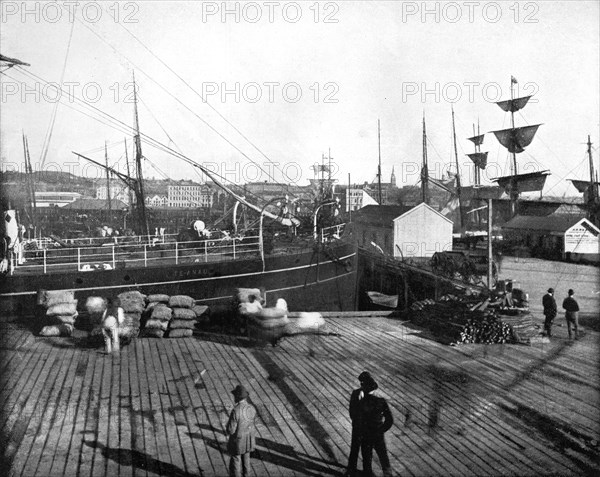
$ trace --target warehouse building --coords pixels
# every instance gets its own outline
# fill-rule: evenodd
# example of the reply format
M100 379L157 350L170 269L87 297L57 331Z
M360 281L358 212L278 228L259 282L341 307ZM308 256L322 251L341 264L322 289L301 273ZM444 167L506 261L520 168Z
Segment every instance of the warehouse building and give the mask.
M519 215L502 226L504 238L512 244L525 248L532 256L541 258L596 262L600 261L600 230L589 219L574 215L568 215L553 214L544 217Z

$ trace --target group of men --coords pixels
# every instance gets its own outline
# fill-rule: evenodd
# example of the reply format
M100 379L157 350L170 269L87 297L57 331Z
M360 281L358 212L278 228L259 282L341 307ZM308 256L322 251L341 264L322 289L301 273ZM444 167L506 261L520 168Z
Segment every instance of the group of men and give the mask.
M350 398L349 412L352 422L352 436L350 453L346 476L353 476L356 472L359 450L362 451L363 465L363 475L372 476L372 459L373 449L377 454L385 476L392 476L391 468L386 446L384 435L393 425L393 418L387 402L378 391L378 385L369 372L364 371L359 376L360 388L353 391ZM252 404L248 402L249 393L242 384L231 390L236 404L230 414L226 429L228 440L227 448L230 455L229 475L233 477L250 475L250 454L255 448L254 421L257 414L256 410Z
M562 306L565 311L565 315L567 326L569 339L573 338L573 332L576 340L578 337L578 320L579 306L574 297L574 289L568 289L568 295L564 300ZM544 326L545 332L548 337L552 337L552 324L557 315L557 305L554 296L554 288L549 288L546 295L543 296L542 302L544 310L545 320Z

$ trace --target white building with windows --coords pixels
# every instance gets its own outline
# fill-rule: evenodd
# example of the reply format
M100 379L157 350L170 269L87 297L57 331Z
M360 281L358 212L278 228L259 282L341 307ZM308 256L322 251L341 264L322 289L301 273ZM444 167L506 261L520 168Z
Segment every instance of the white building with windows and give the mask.
M149 207L158 208L167 207L168 205L168 197L165 195L163 195L156 194L151 196L146 197L145 201L147 206Z
M367 193L364 189L356 188L347 188L346 191L346 212L353 212L358 210L368 205L378 205L377 201Z
M213 197L212 188L205 184L198 184L191 181L181 181L168 185L168 207L187 208L199 208L197 207L210 208L213 204Z
M110 181L110 196L111 200L120 200L129 206L130 198L129 189L123 182L119 181ZM106 183L96 186L96 199L107 200L107 188Z

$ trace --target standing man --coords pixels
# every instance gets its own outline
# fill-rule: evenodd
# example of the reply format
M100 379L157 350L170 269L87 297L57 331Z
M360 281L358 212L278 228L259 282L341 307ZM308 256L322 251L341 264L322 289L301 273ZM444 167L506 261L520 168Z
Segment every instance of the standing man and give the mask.
M542 302L544 310L545 319L544 328L548 337L552 336L551 328L554 320L557 314L557 306L556 301L553 295L555 290L552 288L548 288L547 293L543 297Z
M392 472L386 446L384 435L391 427L393 423L392 415L388 405L385 399L376 392L378 386L374 379L372 377L364 379L361 383L361 389L365 395L359 403L360 425L362 432L362 441L361 445L364 475L371 477L374 475L372 469L372 451L375 450L378 456L384 475L385 476L391 476Z
M255 449L254 421L257 413L255 407L247 401L249 394L243 385L237 385L232 392L236 404L230 414L226 428L226 432L228 436L228 444L227 449L231 456L229 470L229 477L249 476L251 471L250 454Z
M579 338L578 337L578 317L579 307L577 302L574 298L574 290L569 288L568 293L568 297L565 298L562 305L565 310L565 315L567 323L568 333L570 340L572 337L572 327L575 333L575 339Z
M358 457L362 439L360 403L364 397L363 383L367 381L373 381L373 379L369 372L365 371L358 376L358 379L361 387L354 390L351 394L349 406L349 412L352 423L352 429L351 446L347 469L344 477L351 477L356 474Z

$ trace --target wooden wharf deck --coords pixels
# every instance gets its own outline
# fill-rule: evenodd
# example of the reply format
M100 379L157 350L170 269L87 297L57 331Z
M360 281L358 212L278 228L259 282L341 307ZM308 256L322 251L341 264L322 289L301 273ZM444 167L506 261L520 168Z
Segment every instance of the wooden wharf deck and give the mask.
M348 399L361 371L370 369L387 398L396 422L386 436L395 476L477 476L600 475L600 411L599 334L590 331L577 341L568 341L559 327L552 342L532 345L463 345L451 347L430 340L424 332L406 323L382 317L328 316L327 323L340 336L300 336L284 340L278 347L251 346L247 340L230 336L205 334L183 339L139 338L115 356L86 346L85 337L59 338L35 337L27 327L10 322L0 323L0 425L3 475L32 477L65 476L226 476L228 460L224 429L232 402L231 390L239 382L246 386L257 409L257 452L253 459L254 476L334 476L343 474L350 446L351 426L347 410Z

